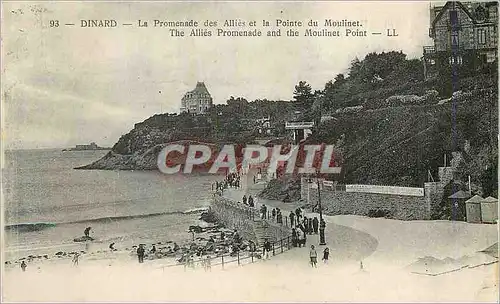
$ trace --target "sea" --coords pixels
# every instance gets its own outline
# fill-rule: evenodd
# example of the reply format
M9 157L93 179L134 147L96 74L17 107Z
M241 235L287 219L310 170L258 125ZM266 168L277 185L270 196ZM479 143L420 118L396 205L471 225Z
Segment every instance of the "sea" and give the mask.
M167 175L157 171L79 170L72 169L90 163L105 155L108 151L63 151L59 149L49 150L18 150L5 152L2 179L4 202L4 251L6 260L17 259L31 255L47 255L51 256L60 251L92 251L106 249L111 243L115 243L115 248L120 250L142 243L147 245L160 242L190 240L189 226L201 224L199 220L200 210L208 208L212 196L211 185L224 177L206 174L174 175ZM75 238L83 236L85 227L92 227L90 236L97 239L89 244L74 242Z

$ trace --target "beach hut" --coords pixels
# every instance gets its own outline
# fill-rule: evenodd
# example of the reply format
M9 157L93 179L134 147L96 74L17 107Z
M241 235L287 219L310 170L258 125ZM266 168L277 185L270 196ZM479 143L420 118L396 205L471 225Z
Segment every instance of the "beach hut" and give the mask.
M481 214L482 222L485 223L496 223L498 220L498 199L490 196L481 201Z
M481 203L483 200L482 196L476 195L466 201L466 212L467 222L472 223L480 223L481 221Z
M468 191L459 190L447 198L452 201L451 202L452 209L454 204L456 204L456 217L454 220L466 221L466 200L467 200L472 197L471 196Z

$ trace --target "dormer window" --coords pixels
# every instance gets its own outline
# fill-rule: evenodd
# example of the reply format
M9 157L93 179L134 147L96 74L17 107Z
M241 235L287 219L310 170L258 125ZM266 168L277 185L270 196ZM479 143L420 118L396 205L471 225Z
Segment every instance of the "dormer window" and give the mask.
M480 5L476 8L475 13L475 17L477 22L485 22L488 17L488 13L485 8Z

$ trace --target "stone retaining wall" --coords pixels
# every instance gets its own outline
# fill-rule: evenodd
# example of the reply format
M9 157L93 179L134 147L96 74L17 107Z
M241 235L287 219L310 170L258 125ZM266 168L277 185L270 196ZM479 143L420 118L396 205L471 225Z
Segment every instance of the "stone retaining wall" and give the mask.
M257 228L266 229L265 234L270 237L271 241L276 241L289 235L288 227L278 225L269 221L260 220L260 213L256 208L252 208L240 203L235 202L222 196L215 195L213 199L210 207L214 212L216 218L228 228L237 229L240 235L246 239L252 240L258 243L259 241L255 232Z

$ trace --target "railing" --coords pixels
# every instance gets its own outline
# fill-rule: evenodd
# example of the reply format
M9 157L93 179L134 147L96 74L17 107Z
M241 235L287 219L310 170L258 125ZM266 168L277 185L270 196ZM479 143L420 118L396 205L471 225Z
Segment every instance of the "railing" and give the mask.
M221 266L221 269L225 269L230 264L240 266L247 264L255 263L257 260L266 258L266 253L264 250L264 245L254 247L254 250L247 251L248 255L242 256L240 249L237 252L233 253L219 255L212 258L201 258L196 261L189 262L187 259L182 263L167 265L161 267L164 272L166 268L178 267L183 266L185 271L188 268L194 269L199 268L205 268L205 270L211 269L211 267L217 266ZM274 256L283 253L292 248L291 235L274 242L271 242L271 249L267 254L270 256ZM262 256L258 256L260 252ZM206 263L208 259L209 263Z

